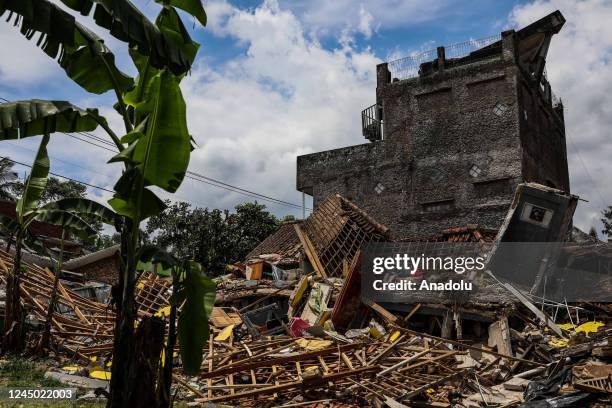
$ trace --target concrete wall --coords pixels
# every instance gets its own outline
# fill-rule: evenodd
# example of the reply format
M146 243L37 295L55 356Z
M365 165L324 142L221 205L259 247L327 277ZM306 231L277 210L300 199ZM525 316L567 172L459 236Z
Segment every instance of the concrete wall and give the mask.
M533 181L568 190L567 164L562 120L538 90L530 88L516 63L513 36L505 34L500 48L486 57L448 69L441 68L431 75L400 81L393 81L385 63L378 66L376 97L377 104L382 106L385 140L298 157L297 189L313 195L315 206L331 194L338 193L353 200L377 220L389 226L397 237L418 236L434 234L445 228L473 223L486 227L499 228L505 215L517 184L524 181Z

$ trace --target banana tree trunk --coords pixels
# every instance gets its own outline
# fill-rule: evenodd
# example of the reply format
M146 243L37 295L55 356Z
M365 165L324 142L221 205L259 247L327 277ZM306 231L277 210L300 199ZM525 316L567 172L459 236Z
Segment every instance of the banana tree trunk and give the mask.
M122 408L128 406L128 402L133 391L130 385L135 383L138 373L134 373L134 353L135 349L134 324L136 314L135 310L134 293L136 268L135 253L132 237L133 223L127 217L122 229L121 250L122 260L120 270L119 282L113 288L113 299L116 309L116 319L113 349L113 362L111 371L110 394L107 404L107 408Z
M20 353L23 349L23 337L24 315L21 303L20 291L21 257L23 235L23 231L19 230L16 236L15 243L15 255L13 268L7 279L5 309L3 345L3 353L9 352Z
M49 349L50 344L52 320L57 299L57 295L62 266L64 248L65 230L62 229L59 258L56 264L53 287L47 312L44 328L44 330L39 347L39 350Z
M165 349L165 353L164 365L160 369L159 379L157 387L157 398L158 408L171 408L171 398L170 396L172 380L173 363L174 359L174 350L176 343L176 326L177 306L171 306L169 318L168 337L167 345Z
M6 250L5 251L6 253L10 253L10 247L11 249L13 238L13 234L9 235L7 242Z

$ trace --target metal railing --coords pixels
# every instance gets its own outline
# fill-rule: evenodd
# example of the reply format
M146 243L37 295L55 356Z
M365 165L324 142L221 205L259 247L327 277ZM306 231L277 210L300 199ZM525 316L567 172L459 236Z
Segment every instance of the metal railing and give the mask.
M378 119L379 117L378 111L379 106L375 104L363 110L361 114L362 120L362 133L365 138L371 141L379 140L383 140L383 128L382 121Z
M398 79L399 80L407 79L419 76L422 63L433 61L437 58L437 51L434 49L422 52L414 53L409 56L388 62L388 68L391 73L392 80ZM497 34L489 37L467 41L450 45L445 47L445 58L447 59L464 57L477 50L501 40L501 34Z

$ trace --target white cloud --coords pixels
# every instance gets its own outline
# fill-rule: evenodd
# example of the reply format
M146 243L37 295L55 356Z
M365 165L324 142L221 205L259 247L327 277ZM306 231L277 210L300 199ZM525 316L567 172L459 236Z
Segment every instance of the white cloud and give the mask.
M19 33L19 27L14 27L11 19L11 24L5 23L5 16L2 16L2 21L0 21L0 44L5 45L11 45L2 47L2 56L0 59L0 83L17 87L28 84L32 80L44 81L62 72L60 67L40 49L35 44L38 37L36 35L30 42Z
M373 30L372 26L374 18L370 12L364 8L363 4L361 3L359 13L359 23L358 27L360 32L367 38L371 37Z
M577 226L587 231L594 225L600 230L601 209L606 205L612 205L612 183L608 180L612 170L612 95L610 91L612 82L612 24L612 2L605 0L578 1L570 0L539 0L530 4L514 7L509 20L518 26L526 25L557 9L563 13L567 21L560 33L553 38L547 58L547 71L553 90L564 102L571 190L590 202L580 202L574 221Z
M215 26L215 32L232 37L247 46L246 55L229 61L219 69L211 70L204 60L183 83L184 96L188 102L189 126L200 148L193 152L190 169L234 184L293 202L301 203L300 195L295 189L296 155L365 142L360 132L360 111L375 100L375 66L379 61L369 50L357 51L346 44L335 50L326 50L317 41L306 34L303 25L292 12L280 9L276 1L266 1L254 10L242 10L217 2L216 8L224 16L222 24ZM191 198L205 200L219 207L232 206L240 196L217 190L208 190L204 193L188 181L178 193ZM280 207L278 213L291 210Z
M450 0L432 0L428 1L416 0L371 0L367 2L367 12L362 5L353 0L290 0L282 3L283 6L289 8L302 17L307 29L326 34L337 34L347 27L359 29L367 38L369 30L363 30L364 24L371 29L372 25L376 26L380 25L387 29L430 21L454 12L456 8L448 7Z
M206 2L209 32L240 42L247 52L212 70L204 59L193 70L182 86L187 103L190 130L200 146L193 154L190 169L221 180L299 204L301 197L295 190L296 155L366 142L360 132L360 110L375 102L375 67L380 61L370 49L356 49L350 35L358 32L367 37L381 25L386 29L429 21L454 12L446 0L422 1L375 0L363 4L346 0L298 0L281 4L291 9L280 8L276 1L266 1L256 8L241 10L222 0ZM575 221L584 230L597 223L603 203L596 191L600 191L607 203L612 205L612 184L607 183L606 175L612 173L612 141L609 130L612 126L612 96L609 91L612 80L610 65L612 50L612 3L605 0L577 2L569 0L545 0L515 7L508 19L516 26L524 26L557 8L561 9L569 22L553 40L548 57L548 73L555 92L562 97L566 108L566 120L572 189L590 202L580 204ZM0 25L0 43L16 45L4 48L0 62L0 81L4 84L33 86L56 75L64 75L58 65L21 36L16 28L4 23ZM66 173L79 174L79 178L111 189L120 168L104 165L111 154L60 135L60 143L52 143L51 154L77 164L81 169L53 161L54 168ZM228 208L248 198L186 179L176 197L212 207ZM340 48L329 50L320 45L317 39L324 33L333 33L340 38ZM11 148L17 158L28 162L33 154ZM76 103L85 106L96 105L95 99L74 98ZM277 214L293 211L285 207L271 206ZM122 128L119 120L113 118L116 129ZM588 167L591 178L586 175L582 162ZM127 64L127 57L120 53L121 62ZM102 112L110 117L111 107Z

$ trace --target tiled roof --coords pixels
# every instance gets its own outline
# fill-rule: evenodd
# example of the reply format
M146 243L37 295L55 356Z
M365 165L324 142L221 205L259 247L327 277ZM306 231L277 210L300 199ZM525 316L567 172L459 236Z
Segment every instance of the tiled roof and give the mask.
M63 264L63 268L70 271L84 267L100 260L115 256L116 254L120 253L120 245L119 244L106 248L102 249L98 251L84 255L80 257L72 259L68 261Z
M448 242L492 242L495 240L498 230L489 228L483 228L473 225L468 224L466 227L456 227L447 229L442 232L439 237L439 241Z
M259 257L260 255L273 254L279 254L283 260L284 259L297 262L301 248L300 242L294 227L294 224L301 222L298 221L283 223L274 233L269 236L255 248L246 256L247 260Z
M247 260L255 258L265 254L281 254L281 262L289 260L294 262L300 259L303 252L302 245L296 231L296 224L306 234L312 243L315 251L327 275L338 277L342 275L344 261L350 262L357 251L363 243L367 242L388 240L390 230L385 226L378 223L364 211L353 203L339 195L334 195L319 205L311 215L305 220L281 225L278 230L265 240L247 255Z
M442 231L438 234L433 236L424 236L408 237L397 240L401 242L415 241L426 242L492 242L495 240L498 230L490 228L480 227L474 224L469 224L465 226L449 228Z
M300 226L310 239L327 275L331 277L341 277L345 261L349 263L363 243L384 241L388 241L390 230L385 226L378 223L364 211L353 203L339 195L330 197L318 206L314 212Z

